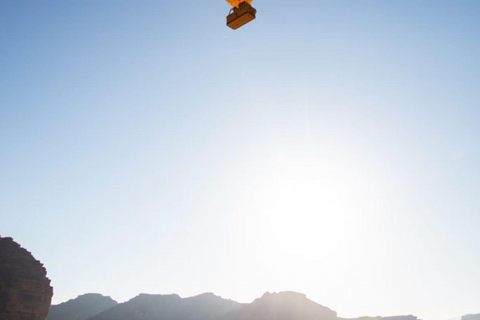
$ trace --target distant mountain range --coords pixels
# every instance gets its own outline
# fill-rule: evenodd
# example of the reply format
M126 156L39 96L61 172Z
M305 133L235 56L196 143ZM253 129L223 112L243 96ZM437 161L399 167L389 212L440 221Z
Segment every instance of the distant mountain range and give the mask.
M293 292L281 292L279 293L266 293L251 303L245 304L222 298L211 293L205 293L194 297L182 298L176 294L164 295L141 294L126 302L118 304L113 299L97 294L87 294L58 305L51 306L47 320L419 320L413 315L386 317L364 317L347 319L338 317L335 311L309 300L304 294ZM466 315L461 320L480 320L480 315Z
M96 315L117 305L117 302L111 298L103 296L99 294L86 294L57 305L52 305L49 310L47 320L86 320Z
M154 295L142 294L125 303L119 304L91 318L91 320L190 320L222 320L228 318L227 315L235 313L241 309L241 304L221 298L209 293L205 293L194 297L186 298L182 298L176 294L168 295Z

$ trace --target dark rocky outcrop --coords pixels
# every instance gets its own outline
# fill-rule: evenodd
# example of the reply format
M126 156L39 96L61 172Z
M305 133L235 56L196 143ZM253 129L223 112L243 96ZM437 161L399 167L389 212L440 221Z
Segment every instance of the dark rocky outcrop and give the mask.
M4 238L0 237L0 320L45 320L47 315L53 293L53 289L50 285L50 281L46 276L46 270L41 263L34 258L30 252L25 249L8 237Z
M480 320L480 314L468 314L470 315L466 315L462 316L461 320Z
M85 320L113 307L118 304L116 301L109 297L104 296L100 294L91 294L82 295L76 298L60 304L51 306L48 315L47 320Z

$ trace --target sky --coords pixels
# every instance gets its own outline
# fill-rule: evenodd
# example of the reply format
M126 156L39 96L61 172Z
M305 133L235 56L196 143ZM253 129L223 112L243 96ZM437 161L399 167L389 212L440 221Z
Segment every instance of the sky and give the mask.
M128 1L124 0L46 1L4 0L0 4L0 235L13 237L45 264L54 289L54 305L88 292L98 292L123 302L141 293L177 293L184 297L209 292L241 302L250 302L265 292L298 291L344 317L413 314L425 320L445 320L480 311L480 250L480 2L476 0L370 0L344 1L304 0L290 1L254 0L258 18L235 32L224 25L229 6L224 0Z

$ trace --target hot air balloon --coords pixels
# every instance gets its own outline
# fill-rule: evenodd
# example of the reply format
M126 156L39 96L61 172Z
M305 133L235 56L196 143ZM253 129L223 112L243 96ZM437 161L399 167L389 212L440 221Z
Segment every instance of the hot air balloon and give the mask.
M227 26L235 30L255 19L256 15L256 9L249 4L254 0L226 0L232 7L228 16L227 17Z

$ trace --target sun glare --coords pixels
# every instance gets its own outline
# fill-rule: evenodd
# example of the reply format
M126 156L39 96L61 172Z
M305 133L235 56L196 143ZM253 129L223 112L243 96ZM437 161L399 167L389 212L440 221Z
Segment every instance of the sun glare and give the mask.
M356 167L344 161L340 162L330 158L317 155L287 154L273 159L261 176L257 177L246 199L248 212L253 215L249 228L251 239L260 252L269 253L269 258L284 265L291 264L293 260L297 266L321 263L320 252L338 260L355 259L359 252L357 247L360 240L363 222L361 212L370 206L371 197L366 178Z

